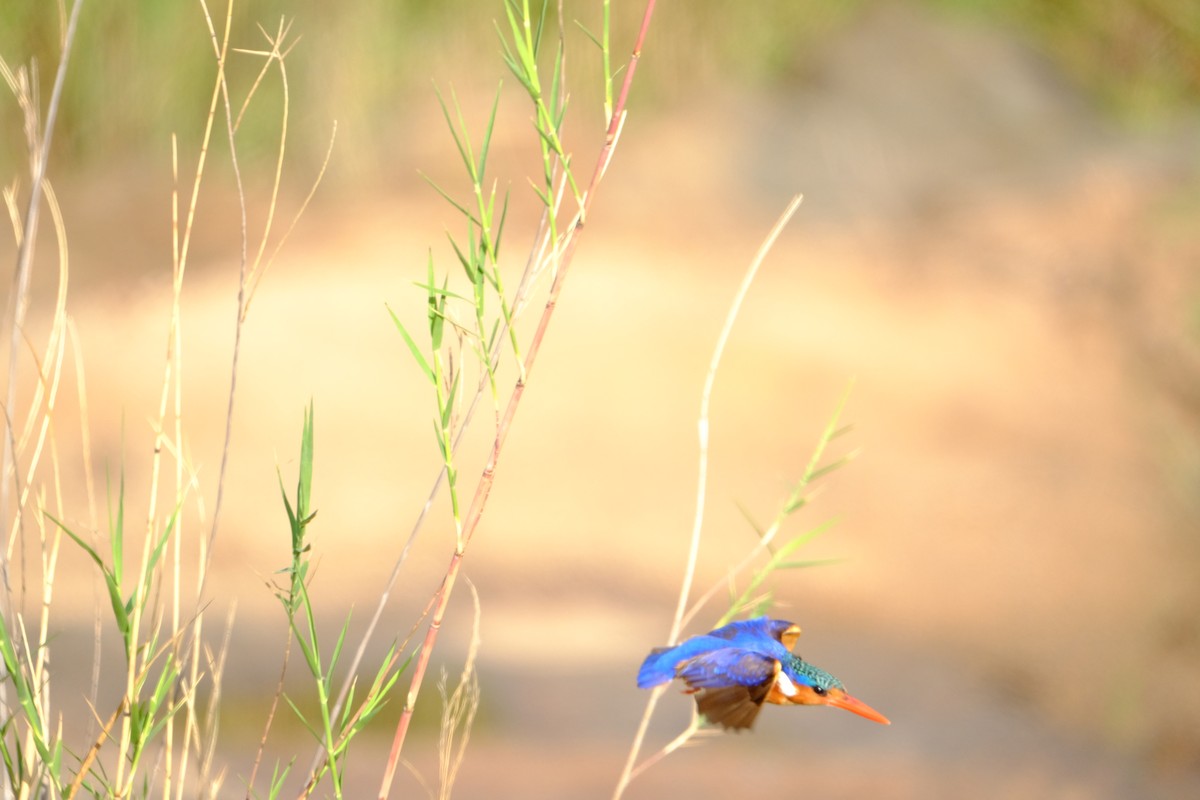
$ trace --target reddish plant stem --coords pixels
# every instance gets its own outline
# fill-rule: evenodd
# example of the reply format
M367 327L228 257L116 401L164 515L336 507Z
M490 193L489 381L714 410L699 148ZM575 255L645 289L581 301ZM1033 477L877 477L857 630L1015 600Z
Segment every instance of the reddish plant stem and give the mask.
M490 494L498 461L554 310L585 223L595 191L607 171L625 119L625 107L655 6L655 0L648 0L641 25L624 79L589 186L583 197L579 214L564 244L551 288L524 362L523 378L517 380L499 424L492 449L464 521L461 545L456 547L434 601L434 612L415 665L404 707L395 734L379 795L380 800L386 800L411 720L413 710L469 543L477 527Z

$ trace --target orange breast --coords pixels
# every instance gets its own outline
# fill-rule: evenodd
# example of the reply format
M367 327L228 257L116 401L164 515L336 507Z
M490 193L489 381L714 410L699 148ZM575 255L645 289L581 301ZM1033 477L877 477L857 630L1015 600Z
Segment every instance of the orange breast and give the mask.
M781 670L777 675L765 698L766 702L782 705L798 704L803 705L814 705L825 704L826 701L814 692L811 687L793 681Z

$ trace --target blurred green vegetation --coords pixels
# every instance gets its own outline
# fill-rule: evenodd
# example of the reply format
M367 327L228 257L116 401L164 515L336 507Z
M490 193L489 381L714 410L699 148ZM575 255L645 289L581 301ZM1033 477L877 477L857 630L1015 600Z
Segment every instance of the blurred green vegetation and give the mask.
M177 133L185 145L195 145L204 126L216 69L213 44L200 1L135 0L123 3L89 3L82 12L56 139L57 161L76 164L169 153L171 133ZM294 145L315 157L326 148L332 119L351 117L351 123L378 121L393 112L403 90L433 75L420 65L438 51L463 50L467 39L485 36L492 18L466 14L467 2L359 0L351 6L314 0L242 0L233 4L233 48L267 49L267 32L274 37L282 18L292 23L289 39L298 44L288 63ZM8 0L0 5L0 53L11 66L35 62L41 75L43 105L48 94L64 24L58 4L44 0ZM281 87L274 76L265 82L241 132L244 155L273 148L279 119ZM234 53L228 66L236 104L241 102L262 65L262 57ZM20 126L5 126L4 157L12 157L13 145L19 145ZM223 27L228 4L215 0L209 4L218 33Z
M1007 25L1027 37L1086 89L1102 106L1127 119L1149 121L1184 107L1193 107L1200 98L1200 2L1186 0L1011 0L1002 4L985 0L931 0L931 5L972 14Z
M300 41L288 63L293 105L291 152L315 162L325 150L332 121L339 120L339 156L370 166L395 146L395 126L410 113L415 91L429 95L430 81L474 80L489 88L502 77L484 43L494 43L493 21L501 12L500 0L358 0L351 4L306 0L241 0L234 6L235 47L255 49L267 46L259 25L273 33L284 16L293 23L291 37ZM215 68L208 30L198 0L132 0L122 3L88 3L83 12L56 143L58 167L113 162L169 153L171 132L194 145L202 128ZM1010 28L1058 63L1103 106L1136 119L1153 119L1191 105L1200 97L1200 2L1193 0L1014 0L906 0ZM644 82L634 107L669 104L674 97L708 91L720 82L761 84L802 79L807 59L841 27L885 0L759 0L751 6L718 0L661 3L643 68ZM6 0L0 4L0 55L11 65L38 64L44 104L58 56L64 9L49 0ZM280 86L271 79L241 133L245 156L273 150L278 121ZM642 11L641 3L613 3L615 53L627 54ZM20 124L0 124L0 167L5 175L19 172L24 161ZM577 101L599 87L598 68L577 55L572 76ZM261 65L261 58L239 54L230 66L233 86L245 91ZM599 2L566 6L586 27L598 28ZM212 8L220 28L227 6L215 0ZM579 54L586 54L586 39L572 24ZM1 119L16 120L12 102ZM471 74L485 63L489 74Z

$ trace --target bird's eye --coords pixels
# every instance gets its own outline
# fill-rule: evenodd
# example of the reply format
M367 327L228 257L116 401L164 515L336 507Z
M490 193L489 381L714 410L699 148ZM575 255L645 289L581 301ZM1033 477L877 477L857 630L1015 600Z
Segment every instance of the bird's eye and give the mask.
M814 686L813 691L819 696L825 696L828 690L826 688L818 686Z

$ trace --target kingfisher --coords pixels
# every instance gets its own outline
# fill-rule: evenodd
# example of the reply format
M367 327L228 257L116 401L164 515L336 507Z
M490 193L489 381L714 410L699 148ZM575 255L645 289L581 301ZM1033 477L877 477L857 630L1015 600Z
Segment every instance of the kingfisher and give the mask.
M668 682L677 677L685 681L687 693L694 694L699 712L712 724L735 730L751 728L764 702L784 705L824 705L844 709L881 724L891 724L885 716L846 692L843 684L836 677L793 654L792 649L801 633L800 627L792 622L763 617L731 623L673 646L653 649L642 665L637 678L638 688L651 688Z

